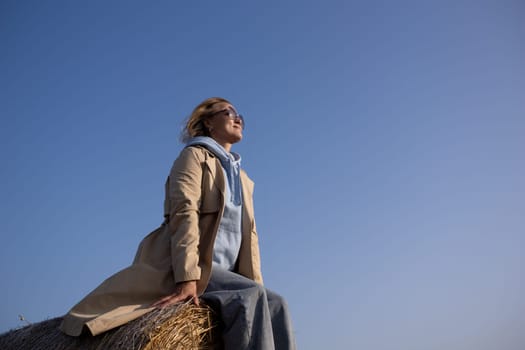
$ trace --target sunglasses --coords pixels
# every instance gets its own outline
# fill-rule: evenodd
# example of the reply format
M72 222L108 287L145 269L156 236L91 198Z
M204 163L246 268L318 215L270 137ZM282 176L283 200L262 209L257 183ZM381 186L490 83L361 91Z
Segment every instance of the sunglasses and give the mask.
M245 122L243 116L239 114L230 108L228 108L213 113L209 116L212 117L216 115L220 115L221 114L226 116L233 120L238 119L240 119L243 129L245 128Z

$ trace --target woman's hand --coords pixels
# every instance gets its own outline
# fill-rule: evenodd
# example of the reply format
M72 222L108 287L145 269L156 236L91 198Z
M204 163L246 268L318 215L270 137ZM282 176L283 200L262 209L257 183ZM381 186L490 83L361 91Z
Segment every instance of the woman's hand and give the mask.
M175 290L173 294L164 297L153 304L152 307L164 308L165 307L170 306L182 301L186 301L191 299L195 305L199 306L199 301L197 293L197 281L186 281L184 282L180 282L176 284Z

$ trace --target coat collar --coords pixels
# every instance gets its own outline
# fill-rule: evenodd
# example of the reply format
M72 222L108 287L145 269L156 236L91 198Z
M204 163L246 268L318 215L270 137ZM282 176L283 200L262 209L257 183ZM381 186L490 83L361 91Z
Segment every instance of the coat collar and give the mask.
M219 189L223 196L225 195L225 186L226 186L224 174L220 161L214 154L207 150L205 150L206 157L205 160L206 165L214 182L215 186Z

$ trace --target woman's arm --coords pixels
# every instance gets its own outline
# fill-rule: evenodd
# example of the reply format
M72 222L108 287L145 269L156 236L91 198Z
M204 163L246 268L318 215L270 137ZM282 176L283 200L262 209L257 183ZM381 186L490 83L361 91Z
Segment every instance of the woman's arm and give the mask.
M201 276L201 271L199 265L199 252L198 247L200 235L199 226L199 210L201 198L201 192L203 159L199 159L198 154L199 150L193 147L188 147L183 150L175 162L171 170L168 182L167 197L169 201L169 216L168 229L172 232L171 243L172 265L174 273L174 278L176 283L193 280L199 280Z
M173 293L157 301L153 306L162 307L186 300L191 299L198 305L197 282L201 276L201 270L199 266L199 209L201 197L202 163L198 156L198 150L192 147L184 149L174 163L169 176L166 196L168 201L169 215L168 228L171 232L171 251L172 265L176 287Z

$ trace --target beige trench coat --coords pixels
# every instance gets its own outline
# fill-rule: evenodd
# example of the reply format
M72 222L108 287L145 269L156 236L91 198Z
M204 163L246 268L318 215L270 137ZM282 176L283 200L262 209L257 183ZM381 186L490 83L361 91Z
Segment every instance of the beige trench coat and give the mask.
M171 294L174 290L175 284L182 281L197 280L197 291L200 296L205 290L210 277L214 242L218 227L224 208L225 179L220 162L211 152L202 147L186 147L174 163L167 181L164 209L165 222L143 239L139 246L132 265L111 276L76 305L66 314L60 328L65 333L74 336L79 336L85 325L92 334L96 335L131 321L152 310L150 305L162 297ZM236 272L262 284L259 249L253 207L253 183L243 171L241 172L243 202L242 221L242 240Z

